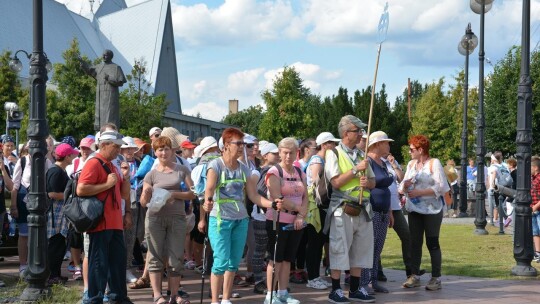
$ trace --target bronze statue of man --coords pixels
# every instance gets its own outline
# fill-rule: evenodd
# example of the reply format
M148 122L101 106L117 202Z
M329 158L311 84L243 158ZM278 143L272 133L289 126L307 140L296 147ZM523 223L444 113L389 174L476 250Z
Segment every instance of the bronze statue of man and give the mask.
M119 99L119 89L126 81L125 76L120 66L112 62L113 54L112 50L105 50L103 54L103 62L97 65L90 67L84 64L81 59L81 66L86 73L95 78L97 82L94 129L98 131L102 125L109 123L113 123L118 127L120 127L120 123L119 112L120 108Z

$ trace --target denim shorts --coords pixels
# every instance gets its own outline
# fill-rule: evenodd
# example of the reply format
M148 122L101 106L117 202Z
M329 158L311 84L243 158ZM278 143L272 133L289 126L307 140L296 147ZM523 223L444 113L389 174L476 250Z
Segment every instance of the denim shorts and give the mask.
M540 236L540 211L534 211L532 217L532 224L533 236Z

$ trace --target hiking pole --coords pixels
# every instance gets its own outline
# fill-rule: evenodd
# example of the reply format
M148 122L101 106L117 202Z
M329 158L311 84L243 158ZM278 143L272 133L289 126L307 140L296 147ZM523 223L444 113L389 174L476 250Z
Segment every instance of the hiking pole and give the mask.
M210 212L205 211L206 227L204 242L203 251L203 261L201 275L201 287L200 304L204 303L203 302L204 287L206 270L207 264L207 248L209 240L208 233L209 218L209 214ZM213 201L213 197L209 197L207 201ZM200 211L203 211L202 204L200 204Z
M278 241L279 233L279 225L280 211L277 211L277 219L275 223L274 222L274 227L276 231L276 238L274 246L273 263L272 275L271 280L271 285L270 302L268 303L272 303L273 297L274 281L275 275L276 257Z
M365 156L367 156L369 143L369 137L371 130L371 125L374 103L374 99L376 83L380 56L382 44L386 39L389 21L388 4L386 2L383 14L381 15L378 27L379 44L378 47L376 63L373 84L371 91L371 97L369 114L366 138L365 151ZM359 200L360 205L362 205L363 193L363 187L360 187Z

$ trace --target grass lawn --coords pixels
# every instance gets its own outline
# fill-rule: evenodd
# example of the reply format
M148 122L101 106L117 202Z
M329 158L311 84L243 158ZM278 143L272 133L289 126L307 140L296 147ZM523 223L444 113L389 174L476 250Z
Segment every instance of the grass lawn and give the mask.
M498 234L499 228L488 225L486 228L490 235L480 236L473 234L474 229L474 225L455 225L443 224L441 228L440 239L440 243L442 251L442 275L454 275L500 279L516 279L521 277L515 277L510 274L511 269L516 263L513 256L513 246L512 242L513 236L509 234L501 235ZM399 269L404 270L401 251L401 243L396 233L390 228L387 237L382 254L383 268ZM426 269L427 272L431 272L430 256L424 241L422 260L421 268ZM533 262L532 266L540 270L540 264ZM540 276L535 279L540 280Z

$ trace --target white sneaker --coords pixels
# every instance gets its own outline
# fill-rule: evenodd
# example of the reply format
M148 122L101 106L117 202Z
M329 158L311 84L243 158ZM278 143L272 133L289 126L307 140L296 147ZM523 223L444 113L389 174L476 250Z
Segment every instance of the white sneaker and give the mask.
M312 280L308 280L308 282L305 286L309 288L321 290L329 288L324 283L316 279Z
M136 278L130 270L126 270L126 283L133 283L137 281L137 276Z
M327 281L327 280L321 277L317 277L319 278L314 279L322 283L327 287L332 287L332 283Z

